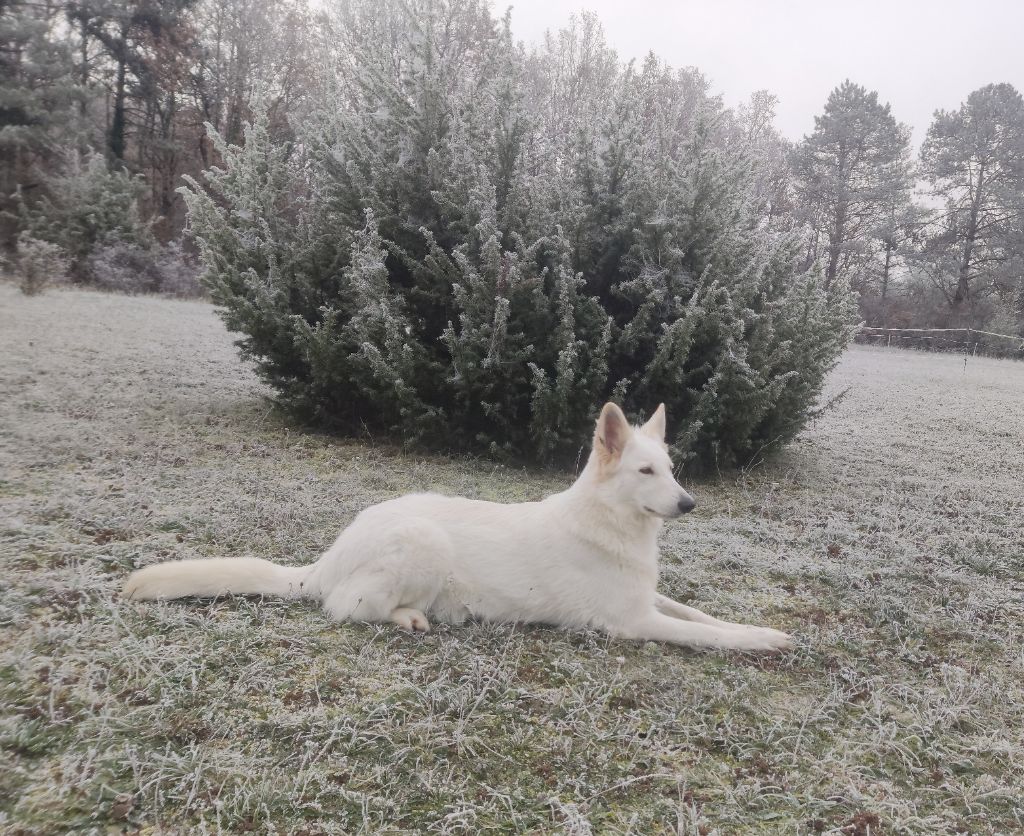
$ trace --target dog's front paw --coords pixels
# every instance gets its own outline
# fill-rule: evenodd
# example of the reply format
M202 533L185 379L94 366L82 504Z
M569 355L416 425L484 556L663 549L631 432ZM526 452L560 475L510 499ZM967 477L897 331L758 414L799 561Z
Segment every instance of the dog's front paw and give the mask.
M794 640L791 636L785 633L771 628L759 627L749 627L744 630L735 632L729 645L730 649L764 652L779 652L792 649Z

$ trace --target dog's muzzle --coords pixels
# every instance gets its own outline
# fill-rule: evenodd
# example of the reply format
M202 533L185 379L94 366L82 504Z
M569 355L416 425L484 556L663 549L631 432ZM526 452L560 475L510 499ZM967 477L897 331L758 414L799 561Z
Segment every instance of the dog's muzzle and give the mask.
M684 494L684 496L678 500L678 513L681 515L688 513L696 507L696 502L691 496Z

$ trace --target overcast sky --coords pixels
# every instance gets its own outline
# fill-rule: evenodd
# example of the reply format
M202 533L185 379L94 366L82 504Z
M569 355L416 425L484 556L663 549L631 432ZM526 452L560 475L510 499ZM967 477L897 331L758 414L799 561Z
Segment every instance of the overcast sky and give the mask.
M511 3L495 0L494 9L499 15L511 4L513 31L518 39L536 43L547 29L557 30L580 10L594 11L602 22L608 41L622 59L641 58L651 49L674 66L697 66L731 107L755 91L764 88L778 96L777 125L784 135L795 140L814 129L813 117L821 112L830 90L847 78L879 92L881 101L890 103L896 119L912 126L915 144L921 143L935 109L956 109L971 91L991 82L1008 82L1024 93L1024 0L869 0L838 2L831 0L660 0L515 0Z

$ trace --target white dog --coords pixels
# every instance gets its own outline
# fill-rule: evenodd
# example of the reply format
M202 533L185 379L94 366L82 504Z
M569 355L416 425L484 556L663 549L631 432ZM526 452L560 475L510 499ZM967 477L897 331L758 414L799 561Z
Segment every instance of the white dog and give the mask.
M129 599L154 599L233 594L265 594L318 600L334 621L393 622L406 630L429 631L430 619L455 624L472 617L490 621L537 622L569 628L595 628L621 638L672 642L693 647L769 651L790 648L791 637L776 630L721 621L658 593L658 535L664 521L694 509L694 500L675 480L664 440L665 412L662 404L643 427L632 428L616 404L607 403L597 422L592 452L583 473L569 489L538 502L503 504L430 494L412 494L373 506L361 512L314 565L290 569L254 557L180 561L148 567L131 574L122 593Z

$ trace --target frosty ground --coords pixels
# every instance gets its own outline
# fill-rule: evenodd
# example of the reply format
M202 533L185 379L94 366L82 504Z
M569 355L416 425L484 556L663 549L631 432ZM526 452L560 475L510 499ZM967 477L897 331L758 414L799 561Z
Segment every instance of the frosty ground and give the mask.
M854 347L830 379L831 394L850 387L848 397L770 463L691 485L699 510L665 528L662 589L724 618L773 625L798 636L797 651L776 658L705 652L523 626L440 626L425 638L367 625L332 625L310 604L251 599L147 604L123 603L116 592L131 568L172 557L256 555L292 564L312 561L361 507L405 492L429 489L500 501L532 499L567 485L572 473L526 471L478 461L427 456L305 431L278 415L208 304L64 291L28 299L0 285L0 698L0 829L17 834L80 831L343 833L367 832L1000 833L1024 830L1024 444L1024 363Z

